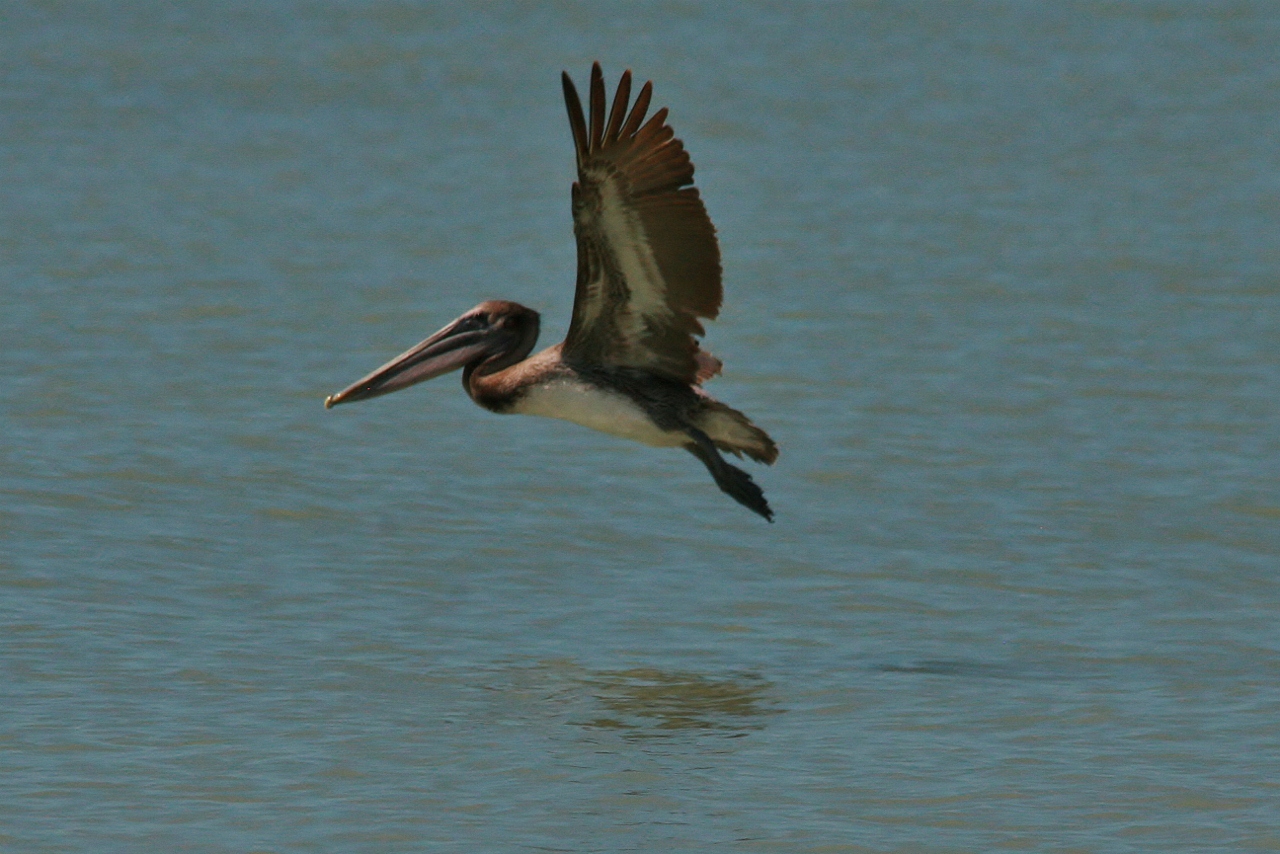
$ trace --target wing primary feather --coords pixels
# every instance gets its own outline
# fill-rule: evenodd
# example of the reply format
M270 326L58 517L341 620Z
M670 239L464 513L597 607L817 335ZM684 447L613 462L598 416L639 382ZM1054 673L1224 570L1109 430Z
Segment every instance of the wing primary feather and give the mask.
M652 81L647 81L641 89L625 124L619 132L619 139L626 139L635 133L643 121L651 100L652 92Z
M668 109L664 107L658 110L635 135L635 143L637 147L659 144L653 140L665 131L667 140L675 135L671 128L663 126L668 114Z
M587 154L587 140L586 129L582 106L577 92L567 72L563 72L562 81L567 111L575 146L576 159L579 166L583 163Z
M607 127L604 133L604 140L607 145L619 139L619 131L624 119L629 100L631 83L631 72L628 68L623 74L619 81L617 90L610 113Z
M598 62L593 64L590 85L590 142L589 153L599 152L602 143L605 107L605 89L602 70Z

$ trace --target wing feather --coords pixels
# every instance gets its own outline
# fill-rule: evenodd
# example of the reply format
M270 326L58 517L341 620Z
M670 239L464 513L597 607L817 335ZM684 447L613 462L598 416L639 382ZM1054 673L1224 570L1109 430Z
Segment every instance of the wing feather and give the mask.
M630 93L631 78L630 74L624 74L620 80L614 99L606 129L604 135L604 139L612 142L617 139L626 114Z
M625 125L619 130L619 138L626 138L634 135L642 122L647 111L652 97L652 82L646 82L638 95ZM624 73L624 80L630 81L630 74L629 70Z
M695 337L704 333L699 318L715 318L722 299L720 256L715 231L693 181L694 168L687 152L666 121L668 110L662 107L645 121L653 87L647 82L628 112L631 72L624 72L606 120L604 76L598 63L592 67L588 117L567 74L562 78L579 173L572 195L579 264L573 316L563 349L565 359L615 366L639 368L685 382L698 382L707 357L699 352Z
M575 145L575 150L578 154L579 165L584 152L588 150L585 122L582 107L577 92L568 76L565 72L562 77L562 82L570 123Z
M602 72L598 63L593 66L591 77L590 96L590 108L591 148L597 150L601 147L603 140L603 133L605 94Z

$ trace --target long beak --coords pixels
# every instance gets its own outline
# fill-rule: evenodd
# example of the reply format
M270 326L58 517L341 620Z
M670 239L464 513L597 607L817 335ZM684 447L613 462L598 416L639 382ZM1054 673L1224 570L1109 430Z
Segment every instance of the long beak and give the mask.
M325 407L330 408L338 404L359 401L390 393L439 376L462 367L491 349L492 342L487 331L476 327L476 318L463 316L417 345L341 391L326 398Z

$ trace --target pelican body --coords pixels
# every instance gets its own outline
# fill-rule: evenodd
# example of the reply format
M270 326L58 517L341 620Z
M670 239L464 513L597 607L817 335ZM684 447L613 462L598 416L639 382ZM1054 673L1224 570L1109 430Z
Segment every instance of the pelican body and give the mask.
M720 371L721 362L699 348L696 337L705 333L698 318L714 319L722 301L720 256L714 228L693 182L693 167L682 143L666 123L667 109L660 109L645 121L653 87L647 82L630 105L631 73L624 72L606 118L604 79L598 62L592 67L588 121L568 73L562 76L579 177L572 187L572 208L578 252L578 274L571 324L564 341L533 355L541 319L536 311L503 299L483 302L425 340L325 401L326 407L380 396L461 368L463 386L474 402L495 413L537 415L565 420L654 447L683 447L703 462L722 491L771 522L773 514L763 494L749 474L724 460L721 450L771 465L779 454L773 440L742 413L710 397L700 385Z

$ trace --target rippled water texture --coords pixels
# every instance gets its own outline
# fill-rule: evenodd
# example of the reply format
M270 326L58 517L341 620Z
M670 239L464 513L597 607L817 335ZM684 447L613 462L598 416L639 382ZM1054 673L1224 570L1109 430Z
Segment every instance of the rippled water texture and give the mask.
M0 848L7 852L741 851L745 852L1280 851L1280 494L1280 63L1280 13L1266 2L475 5L258 1L254 3L10 3L0 27L0 533ZM727 366L711 390L770 430L784 450L775 468L751 466L779 516L770 526L721 495L696 460L551 421L493 417L471 404L452 378L328 413L321 400L487 296L514 299L544 312L544 343L566 330L575 264L567 201L573 155L557 77L566 68L582 83L593 59L649 79L698 166L698 181L721 235L728 297L705 343Z

